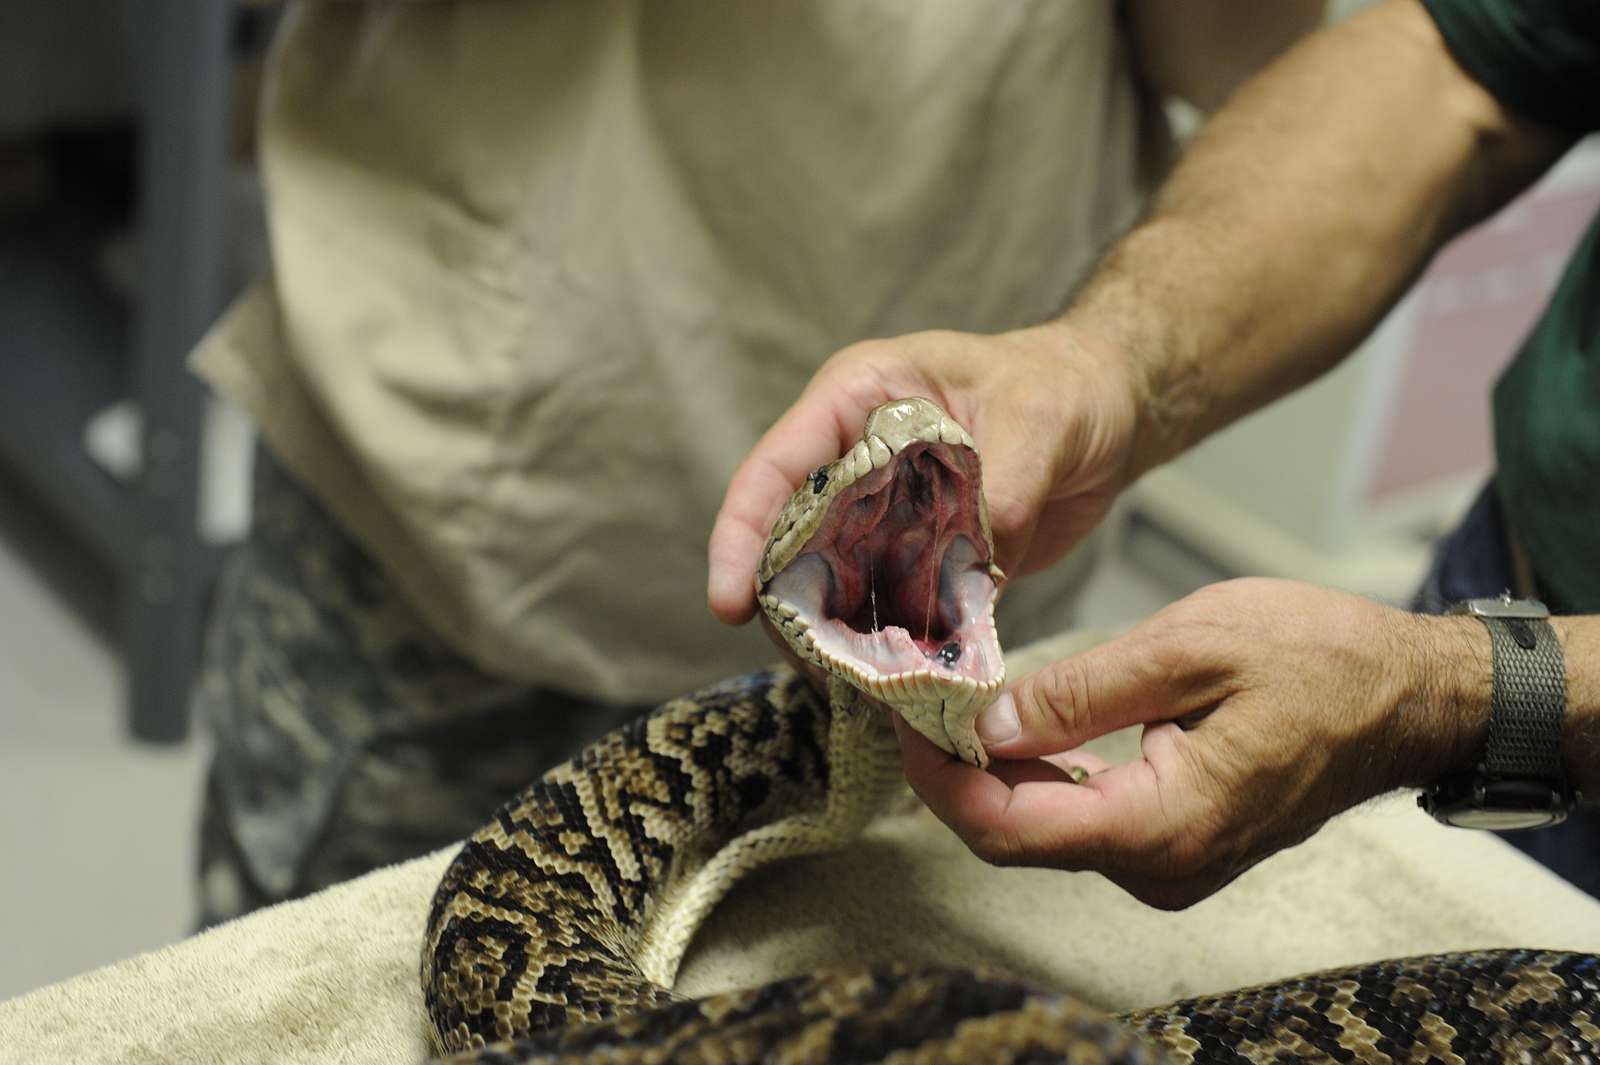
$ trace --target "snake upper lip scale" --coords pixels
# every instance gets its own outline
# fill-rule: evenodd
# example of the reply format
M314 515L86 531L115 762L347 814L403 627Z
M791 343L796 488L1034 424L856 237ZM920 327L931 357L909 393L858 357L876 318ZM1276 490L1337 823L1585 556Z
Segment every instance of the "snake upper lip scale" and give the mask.
M978 766L988 762L973 721L1001 690L1005 672L992 612L1004 574L994 565L992 539L981 487L981 462L968 432L937 404L920 397L883 403L869 415L860 441L836 461L815 471L795 493L776 520L757 575L758 602L794 653L880 700L940 747Z

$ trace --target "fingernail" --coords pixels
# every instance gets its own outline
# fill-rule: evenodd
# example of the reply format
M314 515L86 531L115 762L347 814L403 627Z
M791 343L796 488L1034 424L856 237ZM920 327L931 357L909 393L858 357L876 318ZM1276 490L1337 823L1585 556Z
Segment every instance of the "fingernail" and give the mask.
M987 745L1003 744L1016 738L1020 732L1020 724L1013 697L1008 693L1002 692L991 705L981 712L975 723L975 728L980 739Z

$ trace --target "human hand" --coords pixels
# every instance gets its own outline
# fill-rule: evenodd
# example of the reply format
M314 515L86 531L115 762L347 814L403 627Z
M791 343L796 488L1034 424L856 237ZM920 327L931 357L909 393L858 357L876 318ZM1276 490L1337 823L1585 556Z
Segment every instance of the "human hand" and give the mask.
M1218 890L1256 862L1311 835L1331 816L1392 788L1426 783L1469 760L1484 736L1492 686L1488 635L1475 619L1410 615L1359 597L1292 582L1253 579L1214 584L1162 610L1124 636L1016 681L979 720L978 731L994 760L987 772L954 760L898 721L907 777L922 799L981 857L991 862L1098 871L1149 906L1184 908ZM1114 768L1076 748L1092 738L1132 724L1144 724L1140 759ZM1074 766L1092 773L1079 785L1068 782L1062 770Z
M937 402L971 433L983 458L984 484L1000 568L1016 577L1054 562L1092 529L1130 478L1129 457L1140 408L1137 377L1128 361L1065 325L1056 323L994 336L946 332L928 332L856 344L837 353L817 373L797 401L759 441L733 476L710 539L708 599L714 614L729 624L743 624L755 613L753 574L776 513L812 470L834 459L857 440L868 413L884 401L920 395Z

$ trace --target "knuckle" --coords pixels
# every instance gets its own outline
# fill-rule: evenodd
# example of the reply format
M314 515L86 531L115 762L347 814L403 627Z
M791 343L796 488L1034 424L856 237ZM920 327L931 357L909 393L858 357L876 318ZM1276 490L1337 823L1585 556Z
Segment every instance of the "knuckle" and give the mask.
M884 338L870 338L854 342L839 350L833 359L838 362L869 360L885 355L892 347L891 341Z
M1182 619L1174 619L1147 633L1139 648L1138 664L1141 680L1155 690L1171 694L1189 691L1194 678L1209 675L1216 667L1208 633Z
M895 339L874 338L855 342L837 351L818 374L818 379L826 379L842 385L862 379L871 380L881 376L903 362L908 354Z
M1170 684L1182 685L1192 678L1214 676L1229 670L1239 651L1236 616L1231 612L1214 608L1206 599L1194 600L1207 590L1203 589L1158 615L1144 633L1144 648L1151 669Z
M1211 644L1221 632L1226 631L1233 615L1212 597L1206 595L1207 589L1202 590L1178 602L1164 620L1164 635L1168 644L1188 648Z
M1024 690L1024 698L1031 702L1039 715L1063 733L1078 734L1092 718L1088 682L1083 670L1074 662L1066 661L1035 674Z
M968 336L955 330L943 328L932 328L911 334L912 339L923 346L936 347L965 346Z
M1171 606L1170 615L1174 621L1199 631L1211 630L1231 623L1259 596L1253 589L1261 582L1260 578L1237 578L1202 586Z
M1233 578L1217 582L1200 590L1207 593L1207 598L1213 602L1231 604L1242 599L1251 599L1269 594L1275 589L1280 586L1281 582L1272 578L1256 576L1246 576Z

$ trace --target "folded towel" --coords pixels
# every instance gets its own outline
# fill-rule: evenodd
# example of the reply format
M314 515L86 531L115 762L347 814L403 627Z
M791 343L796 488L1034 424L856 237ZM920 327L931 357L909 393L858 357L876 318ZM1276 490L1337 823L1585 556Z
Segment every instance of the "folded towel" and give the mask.
M1095 875L992 868L977 860L927 812L913 809L879 821L843 853L781 864L754 874L715 910L684 962L677 989L690 995L756 984L807 969L889 958L997 966L1111 1009L1129 1008L1378 957L1495 946L1541 946L1600 952L1600 905L1491 836L1439 827L1402 797L1377 801L1336 820L1306 843L1260 864L1215 897L1179 914L1150 911ZM0 1004L0 1063L340 1063L402 1065L430 1053L419 982L421 936L429 901L453 848L254 914L179 943ZM1011 659L1018 674L1094 641L1081 633L1033 647ZM1096 746L1108 758L1131 757L1138 734L1123 732Z

